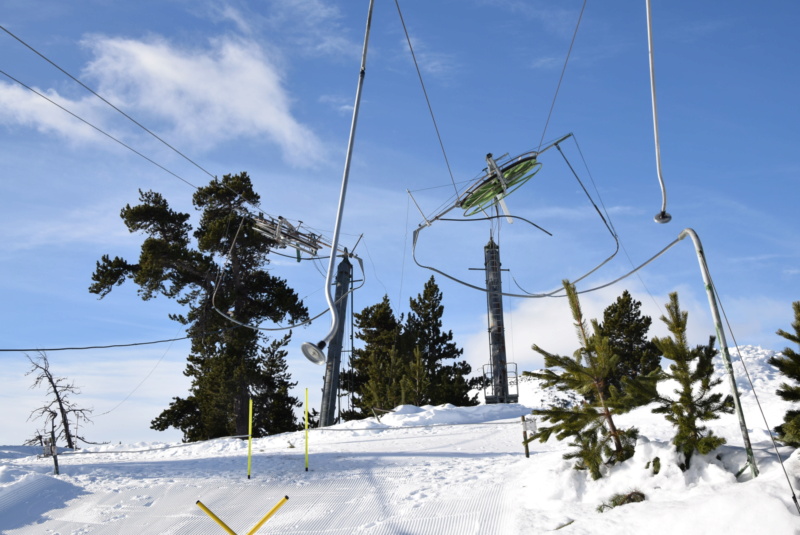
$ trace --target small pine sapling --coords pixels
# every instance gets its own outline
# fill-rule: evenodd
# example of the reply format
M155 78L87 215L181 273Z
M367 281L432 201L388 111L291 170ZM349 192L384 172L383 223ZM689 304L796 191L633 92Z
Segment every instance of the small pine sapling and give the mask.
M667 316L661 316L671 334L672 338L656 338L652 340L662 353L663 357L671 361L668 372L663 372L663 377L678 382L678 388L674 391L678 398L669 398L658 395L657 400L658 406L651 412L664 414L666 419L677 429L672 441L683 458L680 466L683 471L689 469L693 453L707 454L726 442L724 438L716 436L701 423L719 418L721 413L733 413L733 401L730 395L723 397L722 393L714 393L710 391L722 382L721 378L713 379L713 359L717 353L714 347L715 338L711 336L708 345L700 345L693 349L689 348L686 335L688 312L681 311L677 293L673 292L670 296L670 302L666 304Z
M582 313L576 289L569 281L563 281L580 343L572 358L551 354L534 344L533 349L544 356L546 369L540 372L525 372L525 374L541 379L546 387L554 387L562 391L574 391L586 400L583 404L568 408L553 406L546 409L534 410L533 414L554 425L540 427L529 440L537 439L544 443L554 434L559 441L572 436L572 444L576 449L564 455L564 459L576 459L575 468L589 470L594 480L602 477L601 467L624 461L633 456L635 442L638 437L637 428L619 429L614 420L614 416L629 411L637 405L630 396L622 397L614 385L609 385L609 380L618 361L618 356L614 353L607 337L600 336L596 320L592 322L594 334L590 335Z
M785 376L794 381L793 385L783 382L777 392L780 398L786 401L794 403L800 402L800 354L787 347L782 352L782 356L774 356L769 359L769 363L777 368ZM775 427L776 438L789 446L800 447L800 409L796 408L789 410L785 413L783 423ZM794 319L792 324L794 334L778 329L777 334L790 341L800 346L800 301L793 302Z

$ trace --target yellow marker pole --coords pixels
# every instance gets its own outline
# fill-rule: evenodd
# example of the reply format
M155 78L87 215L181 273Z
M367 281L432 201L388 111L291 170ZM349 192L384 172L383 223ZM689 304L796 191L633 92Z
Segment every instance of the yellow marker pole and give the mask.
M279 508L283 506L289 498L288 496L285 496L246 534L249 535L254 535L257 531L259 529L277 512Z
M308 457L308 428L309 424L308 407L308 387L305 390L305 471L308 471L308 464L309 466Z
M251 477L251 468L252 446L252 438L253 416L253 401L251 397L249 400L249 416L248 439L248 453L247 474L247 478L250 479Z
M196 503L203 511L224 529L228 534L233 535L237 534L230 528L209 509L203 504L198 500Z

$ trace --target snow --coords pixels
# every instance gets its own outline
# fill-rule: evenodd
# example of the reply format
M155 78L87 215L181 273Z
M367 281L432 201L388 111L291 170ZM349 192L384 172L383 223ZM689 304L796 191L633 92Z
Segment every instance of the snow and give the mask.
M52 459L36 457L37 447L0 446L0 531L4 534L188 534L225 532L195 504L199 499L236 533L245 535L283 496L289 500L257 533L306 534L497 534L540 533L555 530L567 534L800 534L800 521L789 484L800 490L800 451L779 447L786 473L778 461L756 402L756 394L771 428L780 423L788 405L774 394L782 379L766 361L774 352L750 345L741 349L743 360L734 355L734 369L760 473L754 480L747 471L737 481L736 474L747 460L735 414L707 423L714 432L726 438L728 443L709 455L694 457L691 469L683 473L676 464L670 424L644 407L624 416L623 425L637 425L641 435L634 458L610 469L605 478L595 481L561 457L569 446L556 440L530 443L530 459L523 456L521 415L560 399L561 394L541 389L536 379L519 379L519 404L468 407L403 405L382 416L309 431L309 470L305 470L304 432L294 432L253 440L252 479L247 479L247 441L220 439L194 444L141 443L94 446L75 454L59 454L60 476L54 476ZM601 512L596 509L615 494L641 490L647 499ZM744 360L755 387L748 384L740 361ZM658 456L661 470L653 475L652 462ZM728 392L727 379L719 388Z

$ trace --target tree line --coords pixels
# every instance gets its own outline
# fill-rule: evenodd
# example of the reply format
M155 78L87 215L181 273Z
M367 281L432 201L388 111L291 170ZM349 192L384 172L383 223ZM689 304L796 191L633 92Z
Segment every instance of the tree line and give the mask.
M192 380L188 395L175 398L150 424L154 430L179 429L185 442L247 434L249 398L254 400L254 437L296 430L300 425L295 413L301 402L289 392L295 387L285 359L292 332L270 339L264 332L230 323L223 313L248 326L266 322L300 322L308 318L306 306L286 281L268 272L270 250L279 245L256 231L248 218L242 216L246 204L258 205L259 199L246 172L213 180L193 194L193 205L200 214L197 229L190 224L190 214L174 211L160 193L140 191L139 205L126 205L119 214L130 232L144 235L137 262L105 255L97 262L89 291L103 298L126 281L134 282L143 301L162 296L175 301L185 312L168 316L184 326L192 342L184 374ZM534 350L544 356L546 370L530 373L556 389L577 391L584 403L571 408L549 407L534 412L552 425L541 427L534 439L571 438L577 466L598 475L603 467L631 457L638 431L618 427L613 417L650 402L677 428L675 443L688 468L693 452L713 449L722 442L701 424L730 409L730 399L710 391L717 384L711 377L714 341L690 349L686 340L686 313L680 310L677 294L671 295L664 320L672 337L647 339L651 322L626 290L604 313L603 321L585 322L575 287L565 283L580 346L572 356L556 356L535 345ZM391 409L399 405L476 405L472 391L481 384L480 378L469 378L472 371L449 330L443 329L443 296L432 276L417 296L409 300L409 311L397 316L387 296L353 315L360 347L352 350L349 369L340 374L340 388L353 402L341 415L346 419L370 416L374 409ZM75 414L88 421L89 411L63 401L76 391L73 384L46 374L35 383L50 384L57 400L60 387L65 397L36 411L49 430L73 442L66 414ZM800 355L789 348L770 360L793 384L785 383L777 393L787 401L800 403ZM775 431L779 440L800 447L800 410L791 409ZM781 330L777 333L800 346L800 301L794 303L794 334ZM679 382L681 394L676 397L663 397L655 386L666 378ZM32 372L47 372L48 361L31 359ZM667 371L660 368L661 356L671 362Z
M568 281L563 282L580 345L570 357L553 354L534 344L533 349L544 357L545 370L523 373L542 380L545 386L578 393L584 402L570 407L554 406L532 411L545 422L529 439L544 442L554 436L559 440L570 439L572 448L563 458L575 460L574 468L587 471L596 479L602 477L608 467L633 457L638 431L635 427L620 428L617 417L639 407L650 406L653 413L662 414L675 430L672 442L678 454L680 469L688 470L695 453L707 454L725 443L725 439L714 434L704 423L733 412L733 397L713 390L723 381L714 377L715 337L711 335L707 344L690 347L686 335L689 314L681 309L677 293L671 293L662 319L671 336L646 339L652 319L640 313L641 304L626 291L604 311L603 321L593 320L586 323L575 286ZM783 423L775 428L776 438L788 445L800 447L800 411L791 409L786 413ZM769 362L794 381L800 383L800 355L787 347L781 356L771 357ZM778 334L800 345L800 302L794 302L794 335L779 329ZM792 402L800 401L800 386L783 384L777 393L782 399ZM671 393L657 387L665 380L677 385ZM666 370L661 367L662 359L670 364Z

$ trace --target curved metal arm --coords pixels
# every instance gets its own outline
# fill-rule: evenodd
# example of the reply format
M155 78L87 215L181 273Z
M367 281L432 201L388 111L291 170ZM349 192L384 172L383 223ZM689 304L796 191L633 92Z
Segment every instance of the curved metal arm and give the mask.
M713 284L709 272L701 242L695 231L690 228L685 228L679 236L679 240L688 235L692 239L698 259L716 331L721 354L728 377L735 408L737 414L749 465L753 478L757 477L759 473L754 456L741 404L723 327L719 313Z
M330 329L327 335L317 344L306 342L301 345L302 352L310 361L321 365L325 363L326 357L323 350L335 335L340 321L331 291L331 286L340 232L340 228L345 200L356 128L363 84L365 74L368 42L369 38L374 0L370 0L358 83L345 163L336 219L331 247L331 252L326 276L325 287L326 300L332 316Z
M671 216L666 211L667 198L666 189L662 173L657 108L654 59L651 16L651 0L646 0L648 42L652 106L654 130L655 149L658 179L661 187L662 199L661 211L653 219L659 223L666 223L671 220Z

